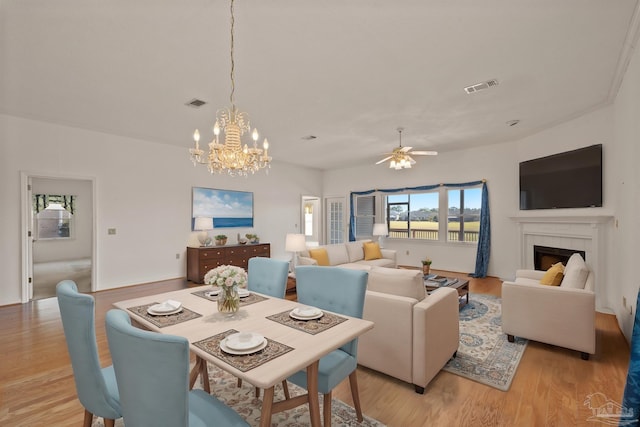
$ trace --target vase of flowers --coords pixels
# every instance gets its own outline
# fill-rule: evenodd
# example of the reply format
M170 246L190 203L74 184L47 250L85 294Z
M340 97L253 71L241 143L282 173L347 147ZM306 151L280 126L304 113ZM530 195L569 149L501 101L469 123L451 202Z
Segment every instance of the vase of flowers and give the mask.
M211 270L205 274L204 281L208 284L219 287L220 291L217 300L218 311L232 316L239 310L240 300L238 292L238 288L245 288L247 285L247 273L243 268L235 266L223 265Z
M432 261L431 259L427 258L426 258L422 260L423 272L424 275L428 275L430 272L430 268Z
M226 244L227 242L227 237L228 236L220 234L222 235L216 235L215 238L215 244L218 246L222 246Z

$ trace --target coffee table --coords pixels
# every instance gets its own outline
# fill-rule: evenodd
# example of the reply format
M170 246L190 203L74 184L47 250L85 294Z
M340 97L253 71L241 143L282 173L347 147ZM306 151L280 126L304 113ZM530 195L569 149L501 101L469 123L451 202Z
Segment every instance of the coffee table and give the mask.
M446 278L447 282L444 284L439 284L435 282L428 280L424 281L426 290L429 292L433 291L441 287L447 287L452 288L457 290L458 295L459 299L460 307L461 308L469 302L469 281L465 279L459 278ZM438 278L444 278L446 277L440 276L435 277Z

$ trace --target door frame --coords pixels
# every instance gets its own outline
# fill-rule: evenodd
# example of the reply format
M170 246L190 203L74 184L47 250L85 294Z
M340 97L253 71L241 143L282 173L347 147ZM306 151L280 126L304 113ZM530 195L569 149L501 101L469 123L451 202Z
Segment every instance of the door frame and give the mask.
M91 291L96 292L96 282L98 268L96 255L97 251L96 198L96 178L91 176L85 176L58 174L45 173L26 171L20 171L21 218L21 260L22 264L21 281L21 303L27 303L33 298L33 250L32 207L32 193L30 187L33 178L44 179L57 179L91 181L92 228L92 241L91 258L92 262L91 279Z

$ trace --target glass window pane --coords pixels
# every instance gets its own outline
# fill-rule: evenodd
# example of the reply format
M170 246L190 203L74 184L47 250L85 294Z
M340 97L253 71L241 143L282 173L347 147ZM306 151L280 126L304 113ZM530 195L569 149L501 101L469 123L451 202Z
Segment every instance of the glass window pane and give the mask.
M470 242L477 242L478 238L481 204L481 188L466 188L464 189L448 190L448 197L447 240L451 241Z
M438 240L439 218L439 192L411 194L410 197L411 219L410 225L411 231L411 238L427 240Z

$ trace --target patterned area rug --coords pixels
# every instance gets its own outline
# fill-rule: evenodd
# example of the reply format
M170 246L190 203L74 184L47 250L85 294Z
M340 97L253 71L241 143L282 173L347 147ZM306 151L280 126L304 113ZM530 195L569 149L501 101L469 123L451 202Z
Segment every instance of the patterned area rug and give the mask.
M527 340L516 337L514 343L509 343L501 327L501 299L493 296L476 294L472 294L467 305L460 310L460 342L456 357L448 362L443 369L447 371L493 387L506 392L510 386L527 344Z
M252 426L259 426L262 400L255 397L255 388L244 381L241 388L237 388L237 379L230 374L209 364L208 367L211 386L211 393L236 411ZM354 409L338 399L332 399L332 426L345 427L355 426L370 427L385 427L385 425L365 415L362 423L358 423ZM308 406L303 405L293 409L272 415L272 427L297 427L310 425ZM289 382L288 387L292 397L300 394L304 394L304 390ZM281 385L277 385L275 389L275 400L283 400L284 396ZM104 427L102 418L95 418L92 427ZM115 427L124 427L122 419L116 420ZM323 409L322 396L319 396L321 418ZM200 380L197 380L195 388L201 388Z

